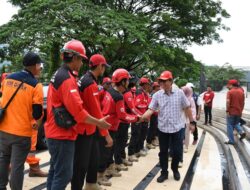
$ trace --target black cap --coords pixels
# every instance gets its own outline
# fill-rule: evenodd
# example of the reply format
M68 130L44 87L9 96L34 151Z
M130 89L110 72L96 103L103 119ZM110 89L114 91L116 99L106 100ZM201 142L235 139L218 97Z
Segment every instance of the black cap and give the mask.
M38 54L37 54L33 52L29 52L24 56L23 61L23 65L26 66L30 66L42 63L42 61Z

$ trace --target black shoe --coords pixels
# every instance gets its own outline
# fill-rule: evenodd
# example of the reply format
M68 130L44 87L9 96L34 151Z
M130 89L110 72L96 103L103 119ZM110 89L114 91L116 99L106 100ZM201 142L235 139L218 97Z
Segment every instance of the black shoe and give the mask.
M227 142L224 142L224 144L233 145L235 144L229 141L225 141Z
M157 182L160 183L161 183L168 179L168 174L162 174L157 178Z
M246 121L241 118L240 120L240 124L241 126L246 125Z
M214 125L210 122L209 125L212 126Z
M246 133L244 131L241 135L240 133L240 140L244 139L246 137Z
M180 174L177 170L176 172L173 172L174 178L177 182L178 181L180 180Z

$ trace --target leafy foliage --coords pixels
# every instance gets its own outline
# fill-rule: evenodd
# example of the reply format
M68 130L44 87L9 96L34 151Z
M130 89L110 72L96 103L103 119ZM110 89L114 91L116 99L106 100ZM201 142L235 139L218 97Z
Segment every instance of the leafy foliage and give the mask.
M212 85L215 90L221 90L221 89L225 84L226 86L227 81L231 79L236 79L239 81L245 77L245 72L239 69L235 69L228 63L227 63L220 67L218 66L206 66L205 68L205 72L208 84Z
M109 72L121 67L131 70L135 70L140 77L146 74L156 76L160 72L167 69L173 71L175 77L198 79L200 63L194 60L193 56L185 51L185 47L191 43L204 44L210 43L214 40L221 41L217 30L224 29L229 29L222 24L222 18L229 17L228 13L221 7L221 2L212 0L187 0L183 1L177 0L140 0L136 1L132 0L119 1L103 0L67 0L63 1L55 0L10 0L14 5L21 6L18 14L14 16L10 22L0 27L0 44L4 43L9 45L6 57L12 61L15 69L20 69L20 58L25 51L32 50L39 51L46 62L49 66L46 71L50 76L60 64L60 59L59 50L65 42L71 39L78 39L82 41L86 47L88 56L94 53L103 53L107 59L112 65L112 69Z
M243 71L239 69L235 69L230 65L225 66L227 67L223 66L219 67L220 66L206 66L206 69L205 69L207 80L211 80L226 81L230 79L235 79L240 80L244 78L244 71Z

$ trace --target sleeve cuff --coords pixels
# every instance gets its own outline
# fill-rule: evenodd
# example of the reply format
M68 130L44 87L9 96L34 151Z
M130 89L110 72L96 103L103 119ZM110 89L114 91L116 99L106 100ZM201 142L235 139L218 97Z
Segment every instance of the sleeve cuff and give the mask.
M100 131L101 136L105 136L104 137L108 135L109 134L108 131L109 130L103 129L98 130Z

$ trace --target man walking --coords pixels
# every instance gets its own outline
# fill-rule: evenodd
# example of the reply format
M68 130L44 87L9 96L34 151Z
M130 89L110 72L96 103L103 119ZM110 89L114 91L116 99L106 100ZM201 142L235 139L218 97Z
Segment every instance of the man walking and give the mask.
M234 79L230 79L232 80L229 80L227 86L229 89L229 91L227 93L226 107L227 119L227 132L229 140L230 141L225 142L225 144L229 144L234 145L234 139L233 130L236 129L240 133L241 137L241 139L245 137L245 134L239 125L240 119L244 106L244 100L245 100L244 96L244 92L239 88L238 81Z
M190 121L190 126L192 131L194 130L194 126L196 123L193 119L189 101L187 99L184 94L182 90L172 88L173 81L173 77L171 71L163 71L158 79L161 89L153 95L152 100L147 111L143 115L141 119L145 120L151 116L155 111L159 110L158 118L159 138L159 143L160 151L159 155L161 170L162 168L161 175L157 179L157 183L161 183L167 179L168 179L168 151L170 147L170 143L172 143L173 153L171 167L173 174L175 180L180 180L180 174L178 170L178 165L181 159L183 142L182 139L181 130L185 124L185 123L181 116L184 110Z

